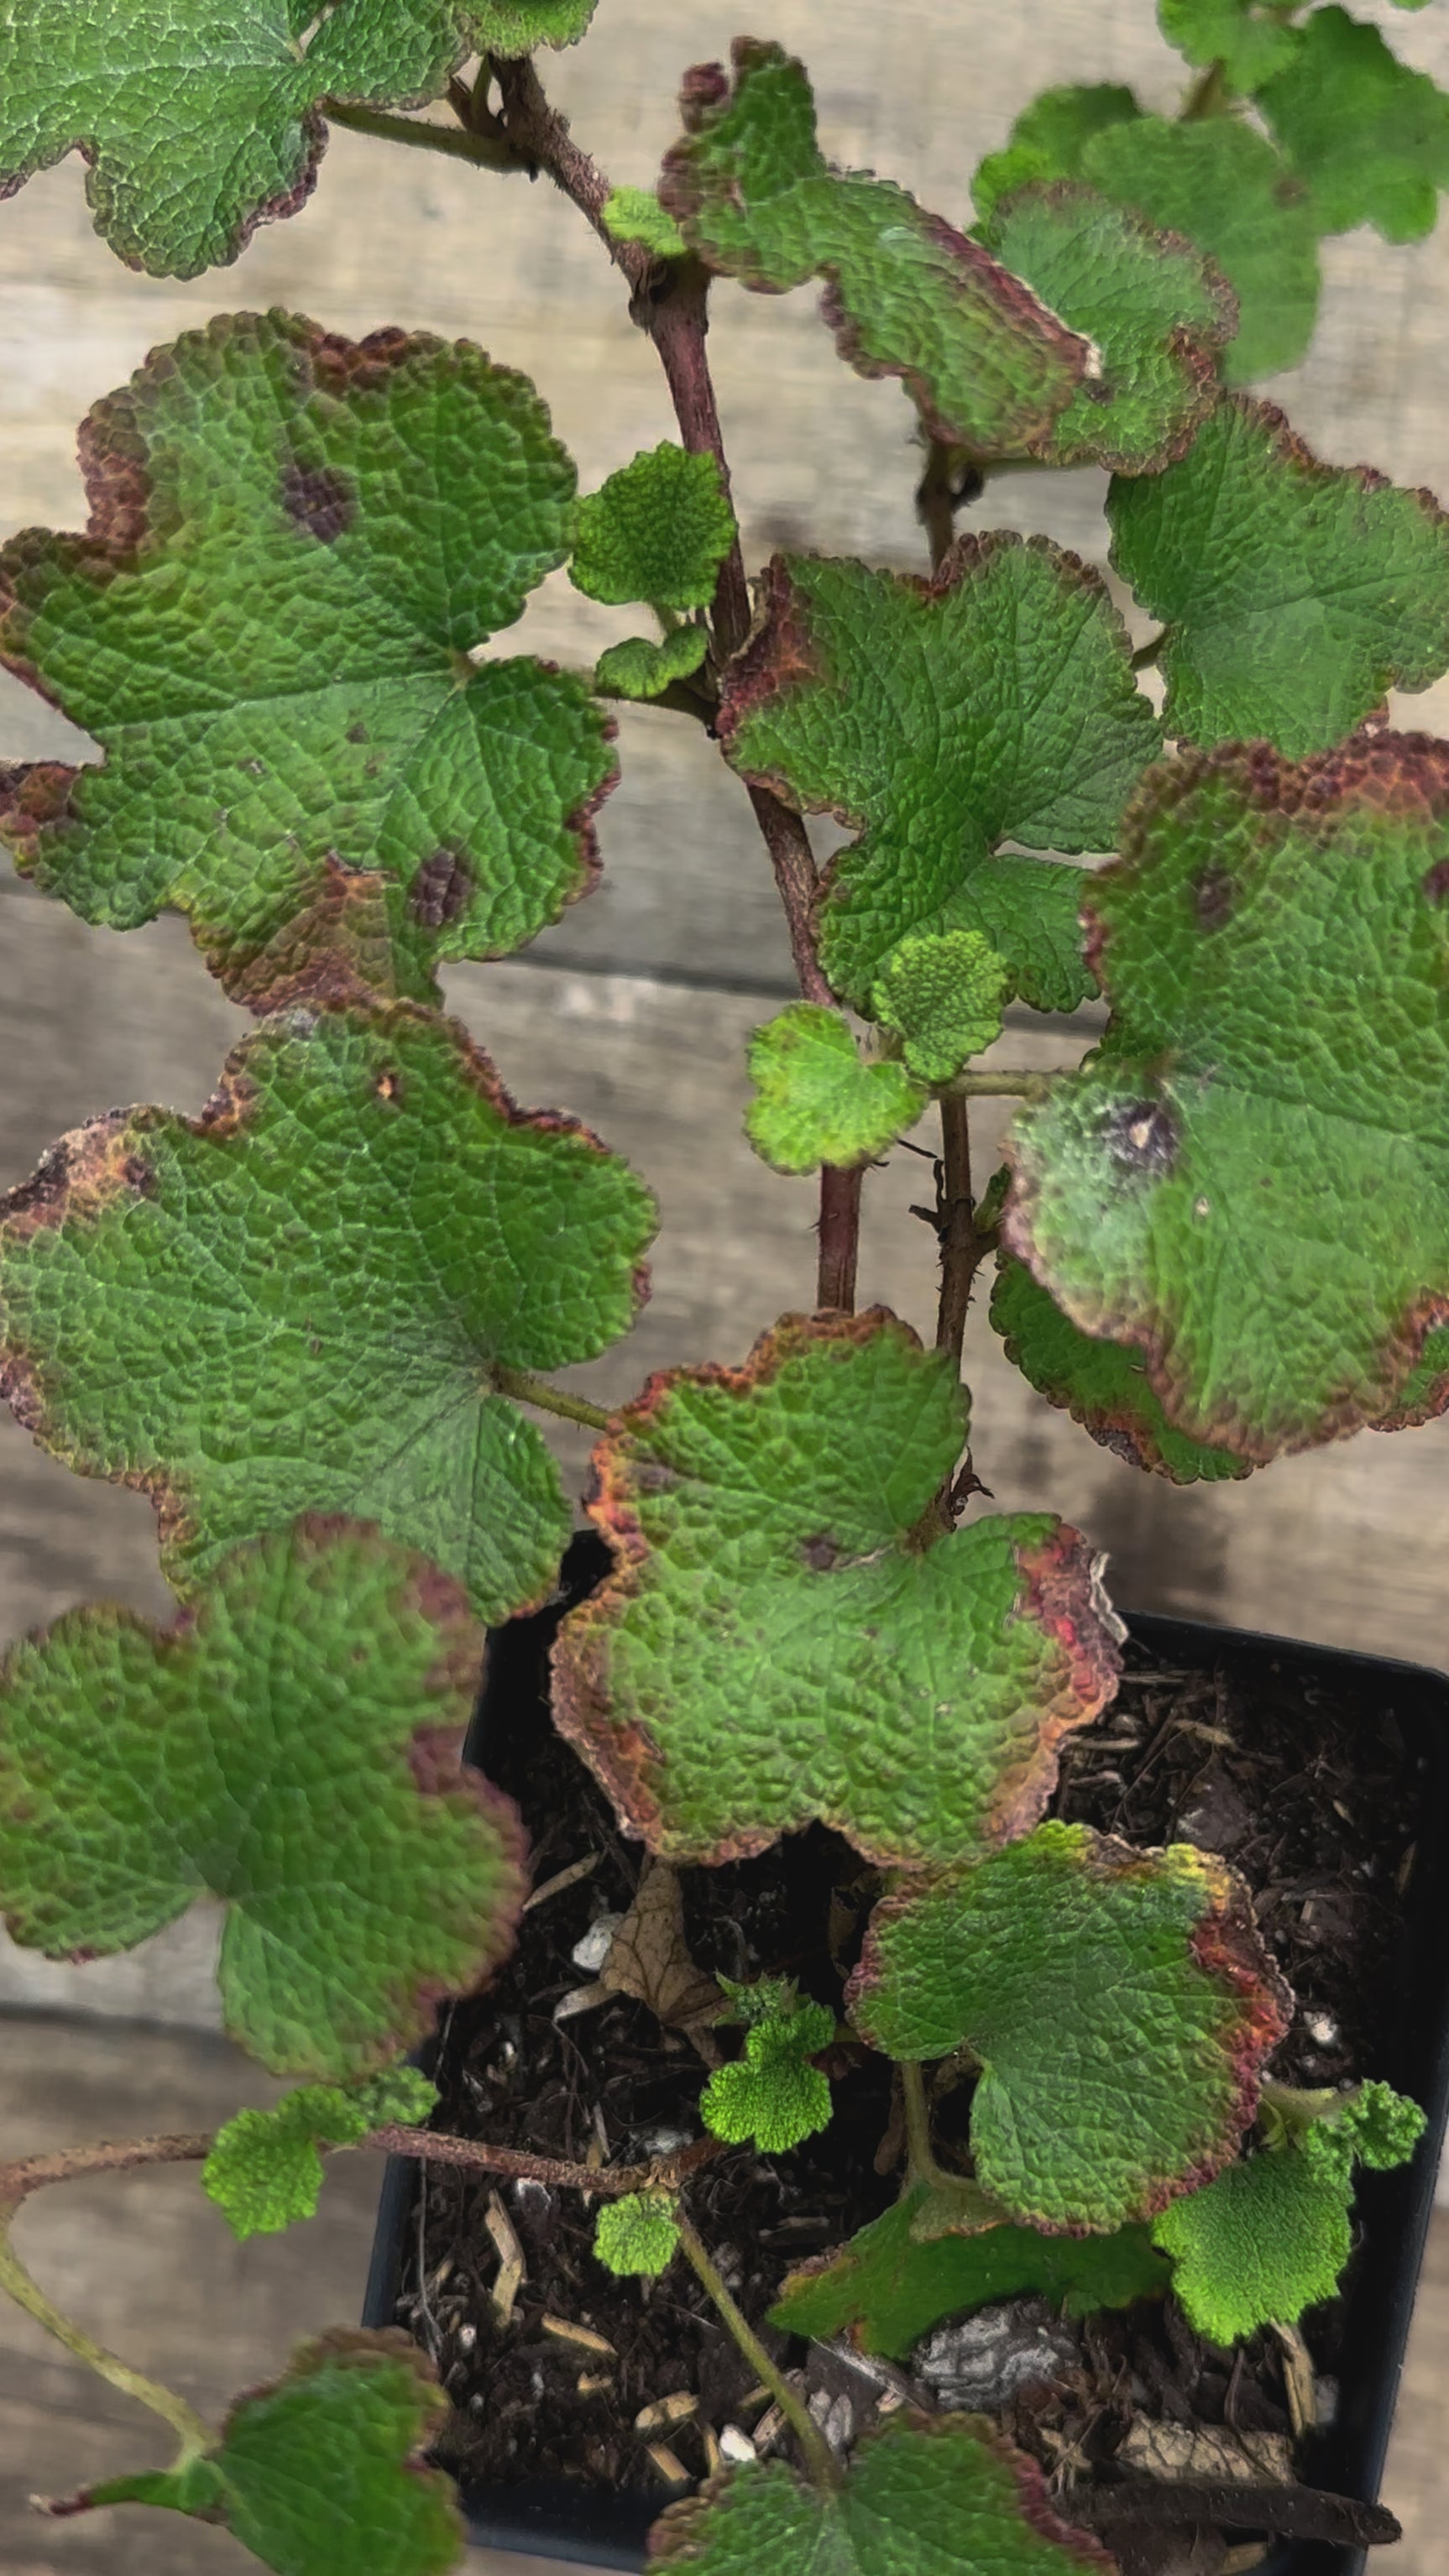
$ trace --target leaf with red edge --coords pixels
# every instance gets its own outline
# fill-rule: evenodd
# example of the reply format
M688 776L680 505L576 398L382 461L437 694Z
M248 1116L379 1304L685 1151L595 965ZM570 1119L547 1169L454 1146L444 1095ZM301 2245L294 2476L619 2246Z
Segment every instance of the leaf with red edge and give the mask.
M1071 1320L1021 1262L1003 1254L991 1300L990 1321L1004 1343L1006 1355L1040 1394L1072 1415L1102 1445L1124 1461L1164 1475L1177 1484L1242 1478L1251 1472L1251 1461L1193 1440L1172 1426L1149 1382L1141 1353L1114 1341L1087 1337Z
M852 1318L782 1318L742 1367L663 1372L621 1414L596 1451L593 1517L619 1553L610 1581L564 1622L555 1651L555 1719L606 1787L627 1827L668 1857L713 1862L756 1852L819 1817L874 1860L936 1867L988 1849L1036 1821L1054 1785L1059 1740L1098 1712L1116 1688L1118 1624L1097 1587L1095 1563L1079 1534L1046 1515L998 1516L951 1529L937 1500L966 1442L966 1400L949 1362L882 1309Z
M972 2101L970 2138L978 2184L1021 2222L1050 2231L1108 2231L1149 2217L1226 2164L1256 2109L1261 2063L1287 2032L1293 2003L1257 1932L1247 1887L1217 1858L1184 1844L1146 1853L1081 1826L1050 1822L966 1871L888 1896L876 1909L846 2003L869 2043L904 2061L941 2058L965 2046L983 2069Z
M722 64L701 64L686 75L681 100L687 132L666 158L658 196L709 268L771 294L820 278L827 283L823 309L841 354L861 375L902 377L929 430L981 459L1031 450L1096 365L1090 341L1071 329L980 245L921 207L899 185L829 165L817 144L814 101L805 68L778 45L742 38L733 47L733 85Z

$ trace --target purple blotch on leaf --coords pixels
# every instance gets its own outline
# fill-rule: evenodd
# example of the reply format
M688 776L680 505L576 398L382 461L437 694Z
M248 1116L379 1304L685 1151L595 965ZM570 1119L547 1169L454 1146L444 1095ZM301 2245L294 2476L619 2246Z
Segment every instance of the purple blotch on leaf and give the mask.
M326 545L334 542L352 525L357 513L356 493L351 478L333 468L304 466L294 460L284 468L282 479L282 504L292 522Z

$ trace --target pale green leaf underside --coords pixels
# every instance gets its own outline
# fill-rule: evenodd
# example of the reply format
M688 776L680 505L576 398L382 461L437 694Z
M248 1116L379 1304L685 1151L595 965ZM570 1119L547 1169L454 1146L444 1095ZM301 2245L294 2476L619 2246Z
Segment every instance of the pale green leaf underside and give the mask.
M1049 1823L963 1872L878 1906L848 1999L851 2015L871 2044L907 2061L943 2057L964 2043L982 2066L970 2116L976 2180L1016 2217L1036 2227L1110 2230L1147 2217L1225 2163L1254 2110L1258 2065L1287 2028L1287 2001L1254 1928L1247 1892L1219 1860L1184 1844L1147 1855L1080 1827Z
M22 864L87 919L129 929L169 905L185 911L214 971L253 1008L275 1007L316 969L319 942L384 989L430 998L437 961L516 950L586 888L596 863L590 817L616 774L607 721L582 682L525 656L472 663L470 653L517 620L531 591L569 552L575 472L530 384L465 344L385 332L360 345L332 339L299 316L226 316L159 353L81 431L94 511L84 538L29 531L0 555L0 654L103 744L103 767L12 773L0 788L0 825ZM371 895L375 914L360 958L357 908Z
M1145 791L1124 836L1124 861L1094 882L1089 899L1113 1021L1095 1057L1015 1120L1006 1238L1084 1333L1134 1346L1171 1424L1256 1463L1407 1411L1416 1419L1443 1404L1449 1376L1419 1365L1449 1313L1449 1149L1442 1118L1449 1085L1449 750L1422 737L1385 735L1296 766L1232 746L1164 769Z
M999 199L1036 182L1080 179L1085 148L1096 134L1134 118L1140 113L1132 91L1116 83L1058 87L1042 93L1016 119L1005 147L982 160L972 178L972 197L982 224L988 223Z
M449 2409L421 2354L402 2333L371 2335L340 2330L296 2351L284 2377L237 2400L229 2414L220 2446L187 2469L113 2480L88 2491L92 2506L131 2502L170 2508L220 2522L275 2576L419 2576L449 2576L458 2564L464 2538L450 2477L423 2459Z
M741 1370L678 1371L654 1379L598 1450L594 1518L622 1555L610 1583L565 1621L555 1653L555 1715L636 1831L667 1856L703 1860L750 1854L817 1817L833 1824L871 1858L941 1866L1026 1829L1051 1793L1059 1738L1100 1708L1115 1685L1115 1655L1083 1541L1049 1516L985 1518L921 1545L919 1527L965 1444L965 1402L948 1362L881 1311L852 1318L783 1319Z
M1154 2240L1173 2260L1173 2291L1196 2330L1218 2346L1230 2346L1269 2324L1293 2325L1306 2308L1334 2297L1351 2249L1351 2180L1337 2184L1316 2177L1302 2154L1291 2147L1275 2152L1260 2152L1227 2168L1208 2187L1175 2202L1155 2221Z
M227 1908L218 1976L228 2029L271 2070L343 2081L387 2062L429 2030L437 1997L474 1988L509 1947L524 1885L514 1812L458 1761L484 1647L462 1591L422 1560L352 1523L314 1519L227 1558L174 1629L159 1632L112 1607L75 1612L13 1649L0 1670L0 1905L13 1938L52 1957L107 1954L134 1946L208 1894Z
M710 642L703 626L687 623L678 627L660 641L642 637L629 638L603 652L595 669L595 687L602 693L627 699L646 701L661 697L675 681L689 678L704 665Z
M964 2576L1111 2576L1111 2563L1093 2542L1058 2521L1037 2469L980 2418L900 2415L858 2445L842 2488L828 2493L806 2486L780 2461L728 2472L689 2503L671 2508L651 2535L651 2566L686 2565L700 2576L793 2576Z
M821 917L821 958L835 990L862 1009L897 942L909 934L973 929L1004 957L1014 989L1037 1008L1070 1011L1094 989L1077 928L1082 872L996 851L1006 841L1044 852L1112 849L1126 799L1161 745L1157 721L1131 670L1129 639L1098 575L1045 540L994 534L960 540L931 586L849 561L777 557L765 572L763 622L728 674L719 727L732 765L806 812L827 812L861 833L833 864Z
M1167 629L1159 660L1167 685L1166 732L1197 743L1267 739L1294 760L1333 746L1377 708L1389 687L1423 690L1449 666L1449 523L1428 492L1389 486L1368 470L1321 465L1272 406L1242 398L1222 404L1185 457L1151 480L1114 480L1108 500L1113 566Z
M1390 243L1414 242L1434 229L1440 190L1449 185L1449 98L1427 75L1399 62L1379 30L1335 6L1315 10L1301 31L1292 61L1262 91L1260 105L1291 164L1306 184L1319 229L1334 234L1371 222Z
M1201 68L1220 62L1233 89L1250 95L1292 60L1301 40L1298 31L1284 21L1274 8L1264 11L1257 0L1158 0L1158 19L1164 35L1192 65Z
M777 45L742 38L733 46L734 87L721 66L700 66L687 77L683 98L688 134L667 156L659 195L693 247L712 269L773 293L819 278L827 284L823 308L841 353L861 374L901 376L932 430L975 455L1010 455L1028 449L1070 399L1089 366L1089 347L992 258L889 181L830 167L817 147L813 96L804 68Z
M539 1432L489 1386L496 1364L547 1370L595 1355L629 1327L641 1290L654 1204L628 1168L567 1119L523 1117L460 1027L404 1003L377 1010L293 1015L265 1023L229 1059L221 1091L198 1124L158 1109L116 1113L61 1141L35 1178L0 1206L0 1387L43 1444L83 1471L141 1485L157 1500L167 1572L180 1589L193 1588L228 1547L317 1509L374 1521L466 1583L481 1617L494 1621L549 1591L570 1523L556 1467Z
M921 1115L928 1093L899 1060L864 1060L845 1018L827 1006L793 1004L752 1034L746 1063L755 1094L746 1112L746 1132L765 1162L786 1173L805 1173L825 1164L847 1168L872 1160Z
M1140 1352L1111 1340L1091 1338L1077 1327L1021 1262L1002 1256L991 1301L990 1321L1004 1343L1007 1356L1038 1392L1066 1411L1116 1456L1182 1484L1240 1478L1250 1472L1250 1462L1228 1451L1198 1443L1173 1427L1152 1387Z
M735 523L716 459L666 442L637 456L579 504L570 579L587 596L609 604L642 603L679 610L707 607L712 599L719 566L735 541Z
M943 1083L951 1079L971 1057L987 1048L1002 1031L1002 1006L1011 981L1005 962L980 935L966 929L941 934L906 937L891 953L870 997L873 1017L901 1039L906 1067L924 1082Z
M86 191L97 229L125 262L159 276L189 277L235 258L259 223L296 211L311 191L325 138L319 103L419 104L438 95L474 40L479 17L520 14L467 7L466 0L342 0L325 15L312 0L250 0L243 9L222 0L0 0L0 52L6 67L0 106L0 194L80 146L90 162ZM553 0L554 11L579 15L580 0ZM548 15L548 0L525 14Z

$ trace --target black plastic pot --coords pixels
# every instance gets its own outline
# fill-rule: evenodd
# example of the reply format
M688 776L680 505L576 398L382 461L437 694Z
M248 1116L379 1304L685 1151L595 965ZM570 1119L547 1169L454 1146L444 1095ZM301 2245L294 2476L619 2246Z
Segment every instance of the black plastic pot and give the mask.
M1316 2483L1360 2500L1376 2501L1393 2419L1449 2107L1449 1677L1422 1667L1154 1615L1130 1616L1132 1634L1179 1668L1225 1671L1251 1688L1253 1674L1273 1665L1305 1678L1353 1684L1380 1714L1393 1713L1421 1785L1420 1859L1412 1880L1393 2012L1386 2017L1376 2061L1361 2073L1383 2077L1426 2108L1429 2128L1412 2165L1390 2174L1363 2175L1356 2205L1363 2242L1348 2285L1338 2413L1308 2470ZM642 2569L646 2531L663 2507L658 2492L602 2495L554 2481L463 2493L462 2503L472 2543L607 2569ZM543 1612L513 1622L494 1637L487 1682L470 1732L467 1755L486 1770L490 1723L525 1698L540 1705L547 1644L565 1611L595 1587L609 1562L601 1541L588 1534L574 1540L565 1563L563 1599ZM416 2203L417 2165L393 2158L386 2169L364 2309L363 2324L377 2328L392 2323ZM1336 2544L1279 2542L1260 2576L1361 2576L1366 2553Z

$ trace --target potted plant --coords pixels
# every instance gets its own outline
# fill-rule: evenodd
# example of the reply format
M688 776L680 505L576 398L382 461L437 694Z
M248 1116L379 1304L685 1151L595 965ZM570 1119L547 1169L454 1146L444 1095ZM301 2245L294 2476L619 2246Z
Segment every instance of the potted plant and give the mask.
M124 928L177 908L215 975L257 1015L201 1115L113 1110L61 1140L0 1210L0 1384L47 1449L153 1497L175 1622L82 1608L13 1649L0 1676L0 1908L19 1941L77 1958L135 1943L207 1892L227 1909L219 1973L228 2028L294 2090L218 2132L40 2154L0 2171L0 2282L66 2344L169 2423L175 2460L47 2507L138 2501L224 2524L280 2576L424 2576L454 2564L461 2531L443 2461L553 2550L698 2568L1183 2573L1344 2566L1395 2528L1373 2497L1449 2089L1443 1927L1430 1866L1445 1807L1444 1688L1435 1676L1116 1615L1089 1539L1046 1512L999 1515L973 1466L961 1334L983 1270L1008 1355L1093 1435L1166 1478L1235 1477L1318 1441L1427 1420L1449 1402L1449 747L1388 729L1383 698L1449 669L1449 526L1429 495L1321 463L1245 384L1302 354L1322 234L1371 218L1396 238L1428 229L1444 102L1342 9L1162 0L1163 27L1197 72L1175 123L1111 86L1046 93L975 176L971 234L821 151L806 70L767 40L691 72L658 190L611 187L549 103L532 55L583 35L594 0L280 0L249 25L189 0L159 50L147 9L17 0L0 21L0 187L79 147L99 231L153 274L192 276L306 198L329 121L556 182L598 234L661 361L678 431L583 498L536 389L474 348L389 329L353 344L294 314L227 314L158 353L82 424L89 530L24 534L0 554L4 658L97 738L100 765L5 772L0 817L19 866L88 919ZM784 906L802 995L753 1039L750 1145L821 1191L816 1310L767 1321L752 1353L665 1372L611 1413L557 1380L629 1330L656 1214L642 1183L568 1115L519 1110L484 1051L437 1007L440 964L516 950L592 882L594 814L615 780L611 699L705 726L749 795ZM214 2428L60 2316L15 2254L7 2223L31 2191L80 2171L185 2160L240 2235L303 2219L343 2147L385 2150L410 2192L404 2270L393 2181L365 2329L325 2333ZM902 383L918 415L929 571L781 554L746 582L707 358L708 301L718 279L772 294L816 279L843 360ZM937 1119L937 1345L854 1299L867 1172L929 1110ZM1102 577L1046 540L955 532L985 476L1016 464L1106 466L1116 571L1157 626L1136 649ZM565 560L580 591L655 616L587 674L479 654ZM992 1053L1009 1003L1063 1013L1102 993L1106 1033L1075 1070L1044 1078ZM538 1416L593 1428L592 1539L579 1540ZM971 1100L1016 1099L1005 1170L972 1174ZM822 871L804 817L850 836Z

